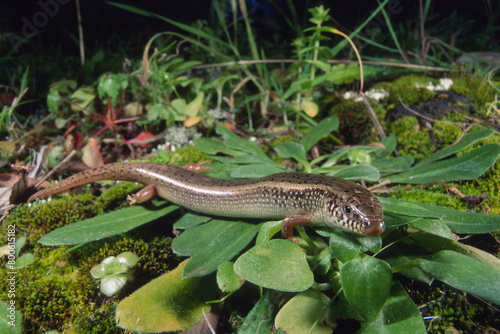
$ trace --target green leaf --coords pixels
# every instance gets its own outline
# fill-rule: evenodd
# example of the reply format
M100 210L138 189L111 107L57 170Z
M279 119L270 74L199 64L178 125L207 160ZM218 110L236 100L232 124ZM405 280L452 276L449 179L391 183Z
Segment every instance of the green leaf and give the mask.
M348 84L360 78L360 71L358 63L352 63L348 65L340 64L332 66L332 70L338 69L341 71L337 71L335 75L329 78L329 81L337 85Z
M111 297L117 293L117 292L123 288L127 281L127 278L125 274L109 274L111 275L107 275L101 279L100 285L100 289L102 293L109 297Z
M439 219L445 223L454 233L488 233L500 230L500 215L490 215L479 213L468 212L451 209L439 206L421 203L416 203L408 201L383 198L378 198L381 200L384 212L393 213L401 215L411 216L434 219ZM386 222L389 215L383 215Z
M412 226L425 232L440 236L451 240L455 240L455 238L449 227L441 221L426 219L419 219L411 223Z
M207 222L213 218L206 216L205 216L198 214L193 214L188 212L183 215L179 220L173 224L173 228L176 229L188 229L199 225Z
M222 135L224 140L224 144L230 148L241 152L239 155L246 153L268 157L267 156L264 151L255 143L249 140L243 139L226 128L222 126L216 126L216 132L220 135Z
M293 142L288 143L281 143L276 146L275 151L283 158L287 159L292 158L296 160L300 164L304 167L310 166L306 156L306 151L303 145Z
M259 225L240 222L230 222L223 231L212 240L208 245L198 252L195 253L184 268L183 277L186 278L204 276L216 271L219 265L230 260L248 245L257 233L259 229Z
M116 321L118 326L127 330L134 332L148 333L155 332L165 332L187 330L194 326L204 316L203 311L209 313L209 307L204 304L215 297L214 293L217 289L212 282L206 279L196 278L182 279L182 273L187 260L179 265L176 269L150 282L119 303L116 310Z
M95 90L88 88L79 88L78 90L74 92L71 96L71 102L72 100L71 109L74 111L79 111L87 107L95 98L96 97Z
M239 257L235 263L234 268L236 273L248 281L266 288L282 291L297 292L303 291L309 288L313 282L313 274L309 267L304 253L301 248L289 240L273 239L268 242L254 247Z
M460 141L453 145L447 147L433 154L429 157L419 162L416 166L424 165L434 161L436 161L452 155L459 152L477 142L485 139L489 137L494 133L494 129L489 128L485 128L471 132L462 137Z
M195 99L185 106L185 114L188 116L196 116L198 113L203 103L204 96L204 92L200 92L196 97Z
M0 300L0 332L6 334L22 334L22 325L23 319L22 315L16 308L18 304L15 299L10 299L8 303Z
M318 141L327 136L332 132L338 130L339 123L339 119L335 116L331 116L324 119L307 134L302 138L300 142L304 147L306 151L309 151Z
M345 296L352 308L364 319L368 321L375 319L385 303L390 291L392 283L392 275L390 266L384 261L367 256L361 258L357 258L349 261L340 267L340 279Z
M374 167L369 165L355 165L353 166L347 166L337 171L331 173L327 173L327 175L332 176L338 177L347 180L363 180L371 182L377 182L380 178L380 174L378 170Z
M198 138L194 140L194 144L201 152L206 154L213 155L220 153L225 153L223 154L234 156L238 156L242 154L240 150L229 148L224 142L210 138Z
M38 242L46 246L67 245L71 245L85 243L102 239L127 232L137 227L157 219L179 208L173 205L169 205L158 208L154 210L148 209L144 206L135 206L115 211L82 221L64 226L53 231L43 236Z
M351 234L345 233L332 233L330 237L330 248L335 258L344 263L357 257L361 250L361 245L357 241Z
M265 164L267 165L249 165L241 166L232 171L230 175L234 178L259 178L267 176L274 174L283 172L282 168L278 168L275 166Z
M231 262L226 262L221 264L218 268L217 273L217 283L221 291L230 293L235 291L239 289L244 283L244 279L240 277L235 273L233 268L234 264Z
M430 208L426 208L422 203L418 203L404 200L391 199L379 197L380 202L381 201L384 212L392 213L399 215L415 217L440 219L447 215L441 211L439 206L433 206Z
M172 241L172 250L177 254L184 256L191 256L201 251L211 243L214 239L228 228L230 224L235 223L233 221L220 220L216 219L204 224L196 226L185 231Z
M270 334L274 323L274 311L275 305L270 297L271 291L265 290L262 299L259 300L245 318L238 332L244 334Z
M437 182L438 181L445 182L467 180L471 180L479 177L487 171L498 159L500 155L500 145L492 143L484 145L461 156L445 160L424 165L419 165L406 172L386 178L392 183L408 183L413 184Z
M31 253L27 253L23 255L22 255L16 259L14 266L14 269L19 269L24 268L34 263L35 261L35 256Z
M398 281L393 281L390 293L381 311L373 321L362 323L362 328L356 333L361 334L378 334L382 333L389 334L412 333L417 334L426 334L427 332L420 311L401 285Z
M398 173L409 169L414 162L414 158L410 156L404 156L406 157L384 158L376 158L372 160L372 166L378 169L382 173Z
M275 320L275 326L288 334L302 334L306 333L319 334L328 334L332 333L333 328L325 325L321 320L330 301L330 300L327 296L320 292L312 290L306 291L296 295L285 304L278 313Z
M415 260L423 271L437 279L456 288L479 297L496 304L500 306L500 270L499 270L467 256L453 251L443 250L431 255L420 258Z
M282 225L282 221L270 221L262 224L256 239L256 245L260 244L265 243L271 239L275 234L281 231Z

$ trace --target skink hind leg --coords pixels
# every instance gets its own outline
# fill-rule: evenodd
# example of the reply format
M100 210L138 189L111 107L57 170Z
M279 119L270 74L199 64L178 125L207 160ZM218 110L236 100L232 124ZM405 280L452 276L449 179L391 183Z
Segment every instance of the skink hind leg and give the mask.
M287 217L283 220L282 227L282 237L285 239L292 240L293 232L293 228L294 226L303 225L307 225L311 223L311 215L307 214L302 214L298 215L295 215Z
M134 205L136 204L145 202L149 200L158 194L155 185L148 185L136 193L132 195L127 195L127 201L128 199L130 205Z

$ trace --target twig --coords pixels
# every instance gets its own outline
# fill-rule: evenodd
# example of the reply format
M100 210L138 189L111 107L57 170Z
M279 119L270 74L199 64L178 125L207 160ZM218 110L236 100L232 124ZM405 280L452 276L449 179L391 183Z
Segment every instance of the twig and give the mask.
M38 187L41 184L47 179L57 170L69 160L72 156L76 154L76 150L72 150L57 166L50 171L37 182L34 186L34 187Z
M387 137L375 113L368 100L363 92L358 93L362 98L369 115L369 116L378 132L381 138L384 139Z

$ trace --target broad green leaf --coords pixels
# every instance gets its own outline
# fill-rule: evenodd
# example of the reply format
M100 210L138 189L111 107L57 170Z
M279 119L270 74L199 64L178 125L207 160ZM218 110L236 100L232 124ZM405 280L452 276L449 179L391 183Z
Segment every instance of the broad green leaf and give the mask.
M385 148L385 152L383 153L381 157L385 157L391 155L392 153L395 149L397 145L397 139L395 135L392 135L382 140L382 144L383 144Z
M333 328L324 325L321 320L324 316L326 310L330 300L327 296L320 292L312 290L309 290L298 294L288 301L281 309L276 316L275 322L275 326L288 334L302 334L306 333L319 334L328 334L332 333Z
M335 75L329 78L329 81L337 85L353 83L352 82L360 78L360 71L358 63L352 63L348 65L340 64L332 66L332 70L339 69Z
M193 101L192 101L186 105L185 110L185 114L188 116L196 116L198 113L203 103L204 96L204 92L200 92Z
M0 332L6 334L22 334L22 328L23 318L21 313L16 309L19 306L15 299L6 300L8 302L0 301Z
M258 234L256 240L255 244L258 245L262 244L268 241L276 234L281 231L282 227L282 221L270 221L262 224Z
M270 297L271 293L277 293L265 289L262 299L259 300L245 318L238 332L242 334L270 334L274 323L274 311L275 305Z
M384 212L405 216L417 217L424 218L434 218L438 219L446 216L446 214L442 213L438 206L433 206L434 210L425 207L420 203L413 202L404 200L399 200L379 197L380 202L381 201Z
M356 333L361 334L378 334L382 333L387 334L399 334L403 333L422 334L426 334L427 332L420 311L412 300L398 281L393 281L392 287L389 295L381 311L375 319L369 322L362 323L362 328Z
M367 256L351 260L342 265L340 269L340 279L345 296L352 308L364 319L368 321L375 319L385 303L390 291L392 283L392 275L390 266L387 262Z
M27 253L22 255L17 258L14 265L14 269L19 269L24 268L34 263L35 261L35 256L31 253Z
M332 132L338 130L339 123L339 119L335 116L331 116L324 119L307 134L302 138L300 142L305 148L306 152L310 150L318 141L327 136Z
M291 158L295 159L296 161L304 167L310 165L306 157L306 152L304 146L298 143L291 142L289 143L281 143L276 146L275 150L281 157L286 159Z
M363 180L371 182L377 182L380 178L380 174L378 170L374 167L369 165L355 165L351 166L347 166L337 171L331 173L327 173L327 175L341 178L347 180Z
M183 274L184 278L204 276L216 271L219 265L230 260L241 251L250 243L257 233L259 229L259 225L240 222L232 222L204 248L198 252L194 254L185 267Z
M164 205L153 210L149 209L144 206L134 206L120 210L115 211L82 221L70 224L57 229L43 236L38 242L46 246L67 245L74 245L103 239L112 236L127 232L137 227L157 219L179 208L174 205Z
M79 111L87 107L95 98L96 97L95 90L88 88L79 88L78 90L74 92L71 96L71 103L72 101L71 107L72 111Z
M499 270L467 256L453 251L443 250L431 255L422 257L415 260L423 271L435 278L453 287L474 295L496 304L500 306L500 270Z
M282 291L295 292L303 291L309 288L313 282L313 274L309 267L304 253L301 248L289 240L273 239L268 242L255 246L239 257L235 263L234 268L236 273L248 281L266 288Z
M425 232L440 236L451 240L455 240L455 238L449 227L444 223L440 221L436 220L426 219L420 219L411 223L412 226Z
M172 250L177 254L184 256L192 256L206 247L219 235L231 225L235 223L234 221L219 220L217 219L201 225L196 226L185 231L172 241Z
M492 143L484 145L469 152L461 156L423 165L419 165L406 172L386 178L392 183L408 183L413 184L437 182L438 181L445 182L467 180L471 180L479 177L487 171L498 159L500 155L500 145Z
M187 212L189 213L186 213L178 220L173 224L173 228L176 229L188 229L199 225L205 223L209 221L214 218L212 218L207 216L205 216L198 214L194 214Z
M452 155L459 152L464 149L481 140L485 139L489 137L494 133L494 129L489 128L485 128L471 132L462 137L460 141L453 145L447 147L433 154L429 157L419 162L416 166L424 165L434 161L436 161Z
M353 235L346 233L339 233L333 232L330 237L330 248L335 258L344 263L357 257L361 250L361 245L357 241Z
M226 128L222 126L216 126L216 132L220 135L222 135L225 144L230 148L237 150L241 152L240 154L249 153L255 155L267 156L261 148L255 143L249 140L243 139Z
M393 213L399 215L403 215L434 219L439 219L445 223L454 233L488 233L500 230L500 215L490 215L479 213L475 213L456 210L434 205L410 202L411 201L389 199L385 198L378 198L381 200L384 212ZM384 215L384 219L387 221L388 215Z
M235 273L233 268L234 264L231 262L226 262L221 264L218 268L217 273L217 283L219 287L222 292L233 292L239 289L244 283L244 279L240 277Z
M224 142L210 138L198 138L194 140L194 144L201 152L206 154L213 155L220 153L223 153L227 155L233 156L237 156L243 154L240 150L229 148Z
M270 165L279 168L280 170L284 170L286 168L268 157L259 155L247 154L243 154L245 155L241 155L233 157L220 157L222 156L213 157L213 159L222 163L241 164L257 164Z
M414 158L410 156L406 156L404 157L386 158L382 158L378 159L376 158L372 160L372 166L378 169L382 173L398 173L406 170L410 168L414 161Z
M230 175L234 178L259 178L267 176L274 174L283 172L283 169L275 167L274 165L269 165L249 165L241 166L232 171Z
M214 298L214 292L218 290L211 280L198 278L182 279L182 273L187 260L179 265L176 269L150 282L119 303L116 310L116 322L118 326L129 331L142 333L165 332L187 330L194 326L204 315L203 310L207 314L211 308L204 303Z

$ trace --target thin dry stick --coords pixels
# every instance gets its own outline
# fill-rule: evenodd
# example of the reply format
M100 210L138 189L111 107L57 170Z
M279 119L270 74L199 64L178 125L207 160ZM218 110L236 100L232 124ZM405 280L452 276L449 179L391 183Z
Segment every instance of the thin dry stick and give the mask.
M85 63L84 43L83 34L82 21L81 16L81 12L80 7L79 0L76 0L77 17L78 21L79 40L80 50L81 64L84 65Z
M76 150L72 150L59 164L44 176L35 184L35 187L37 187L41 184L47 179L57 170L62 166L75 154L76 154Z
M369 115L369 116L378 132L381 138L384 139L387 137L375 113L368 100L363 92L358 93L362 98Z
M249 65L267 63L265 64L284 63L296 63L300 61L297 59L268 59L266 60L249 60L233 61L217 63L209 64L205 64L194 66L193 65L192 69L201 69L215 67L224 67L238 65ZM423 65L390 62L368 61L364 60L362 63L367 64L394 67L400 67L405 68L426 70L433 71L448 72L451 70L448 68L427 66ZM330 64L344 64L357 63L357 60L338 60L335 59L326 61Z

